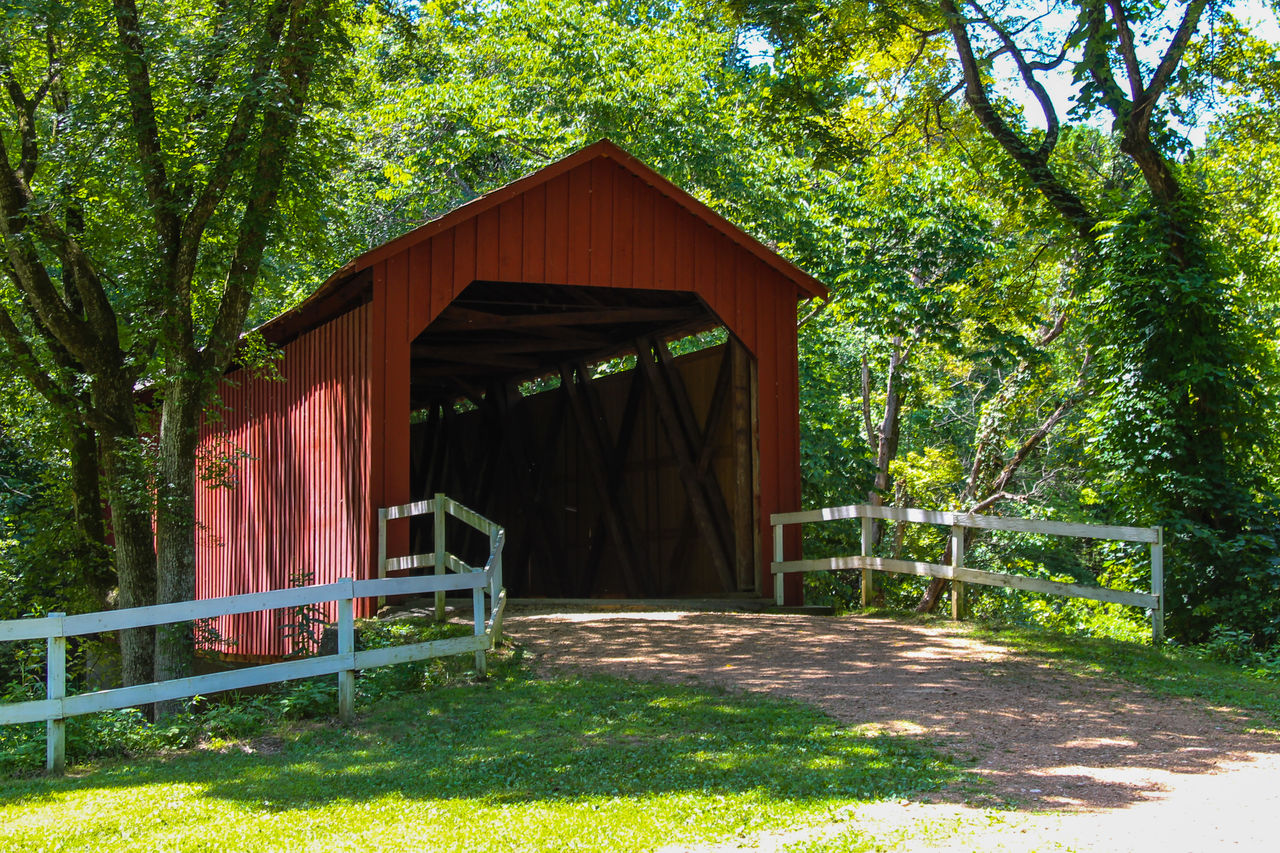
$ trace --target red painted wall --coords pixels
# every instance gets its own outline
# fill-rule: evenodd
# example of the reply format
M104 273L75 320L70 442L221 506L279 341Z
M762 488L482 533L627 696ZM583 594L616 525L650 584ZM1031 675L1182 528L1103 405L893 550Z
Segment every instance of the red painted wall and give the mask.
M477 280L686 291L695 291L757 359L761 504L761 550L766 563L772 554L770 513L800 508L800 475L796 303L800 295L796 284L612 159L598 157L375 262L373 307L375 382L374 496L387 506L411 500L408 472L410 388L409 345L466 286ZM389 530L389 555L407 553L408 526ZM788 530L788 557L799 556L798 529ZM772 590L772 579L763 565L757 581L762 592ZM788 598L799 601L800 577L792 575Z
M376 509L409 501L410 343L469 283L479 280L695 291L757 359L761 565L757 582L762 593L772 590L770 513L800 508L800 480L796 301L821 290L821 285L775 258L711 213L608 143L599 143L532 177L500 190L359 258L302 305L267 326L268 338L308 329L284 345L280 382L233 372L221 384L222 411L202 427L200 474L207 478L224 470L230 482L199 490L196 596L209 597L287 587L293 575L313 583L374 574ZM277 656L289 652L280 636L287 613L222 618L213 627L236 644L219 650L243 656ZM408 551L408 525L402 522L389 526L389 556ZM790 528L787 558L799 556L799 530ZM788 601L799 602L800 577L789 576Z
M203 424L198 459L196 582L198 599L296 586L292 576L313 584L369 575L370 503L370 335L372 310L366 304L284 345L278 380L233 371L220 383L221 408ZM277 611L218 618L213 627L221 637L237 639L236 644L211 646L219 651L246 656L278 656L288 653L280 627L291 614Z

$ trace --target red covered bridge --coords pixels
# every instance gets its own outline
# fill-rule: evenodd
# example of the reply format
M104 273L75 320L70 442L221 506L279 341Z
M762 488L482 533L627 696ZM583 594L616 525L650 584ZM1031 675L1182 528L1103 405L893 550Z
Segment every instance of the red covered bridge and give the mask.
M823 285L606 140L482 197L348 263L304 302L260 330L283 354L277 379L235 370L221 383L222 408L202 428L196 596L209 597L376 574L376 510L445 492L508 528L505 581L513 597L770 595L768 515L800 507L796 302L826 293ZM272 656L287 652L280 630L287 614L232 617L217 627L233 655ZM389 528L389 556L431 550L431 530L400 521Z

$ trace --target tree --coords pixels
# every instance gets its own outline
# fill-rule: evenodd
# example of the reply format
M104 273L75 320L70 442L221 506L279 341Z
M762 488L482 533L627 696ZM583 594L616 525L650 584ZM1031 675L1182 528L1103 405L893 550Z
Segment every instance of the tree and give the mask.
M273 0L264 6L240 0L139 5L133 0L89 4L48 1L4 5L5 25L0 47L0 78L8 96L0 132L0 230L8 289L0 313L0 335L12 364L47 399L69 430L95 444L109 502L120 606L128 607L193 598L195 453L199 417L215 383L236 354L282 197L296 141L320 79L334 69L343 49L341 5L329 0ZM120 637L126 684L185 675L192 650L190 633L133 631Z
M1263 537L1268 505L1254 463L1270 444L1260 391L1268 353L1244 329L1230 276L1211 234L1212 211L1189 162L1177 120L1193 120L1195 80L1212 90L1213 61L1185 59L1212 55L1213 23L1231 27L1228 3L1194 0L1171 4L1101 0L1060 3L984 3L961 0L897 3L841 0L783 4L729 0L746 20L765 27L777 48L776 61L785 74L845 73L852 109L843 107L824 116L829 126L876 108L897 113L897 126L940 137L949 133L944 104L962 102L987 137L999 146L1019 183L1035 193L1082 250L1079 295L1099 308L1094 329L1109 418L1100 423L1105 461L1127 487L1111 493L1172 533L1169 628L1185 639L1202 638L1213 623L1238 616L1259 632L1280 635L1280 624L1239 604L1252 595L1274 600L1278 578ZM1099 118L1109 121L1119 158L1105 181L1084 181L1065 146L1076 124ZM1070 116L1061 114L1045 80L1056 72L1070 72L1079 91Z

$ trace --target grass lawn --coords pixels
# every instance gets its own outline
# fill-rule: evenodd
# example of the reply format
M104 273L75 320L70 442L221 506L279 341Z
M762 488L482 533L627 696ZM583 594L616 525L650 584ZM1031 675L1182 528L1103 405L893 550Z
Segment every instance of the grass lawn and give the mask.
M851 734L814 709L792 702L601 678L534 679L517 670L482 684L458 684L375 704L349 729L330 721L301 724L277 737L84 768L65 779L34 777L0 782L0 850L54 850L644 850L668 844L716 841L765 830L830 820L842 807L933 789L965 777L962 770L914 741Z

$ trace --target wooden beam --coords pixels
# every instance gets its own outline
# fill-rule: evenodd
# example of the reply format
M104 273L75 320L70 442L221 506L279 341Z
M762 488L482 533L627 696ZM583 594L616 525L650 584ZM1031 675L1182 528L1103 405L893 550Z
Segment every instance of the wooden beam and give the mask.
M445 309L432 325L435 330L520 329L553 326L584 326L681 321L705 314L705 309L700 305L652 308L625 307L559 311L544 313L498 314L452 305Z
M644 387L640 372L633 369L618 435L611 458L607 481L607 486L616 501L624 479L626 461L629 455L642 400ZM604 545L607 529L601 530L604 520L602 511L593 523L589 533L589 548L581 581L582 594L588 594L593 587ZM598 397L592 389L592 405L598 412L600 408Z
M754 548L756 536L755 510L752 467L754 439L752 426L750 366L751 354L734 336L730 335L726 344L731 365L731 445L734 488L731 498L733 527L735 572L739 591L756 589Z
M601 507L610 533L618 547L623 573L623 581L629 595L640 595L638 564L628 525L629 516L622 511L622 499L614 500L608 487L609 466L600 424L592 416L574 378L575 372L582 371L581 365L576 370L565 365L561 367L561 388L567 398L579 428L591 475L601 500ZM586 374L581 372L582 381L586 382Z
M671 447L676 456L678 470L685 487L691 511L707 544L725 591L736 591L736 585L727 545L731 541L718 525L702 480L697 473L696 451L677 408L674 392L668 382L670 371L664 369L653 353L661 344L651 338L638 343L638 361L653 392L659 415ZM683 403L688 404L687 395Z

